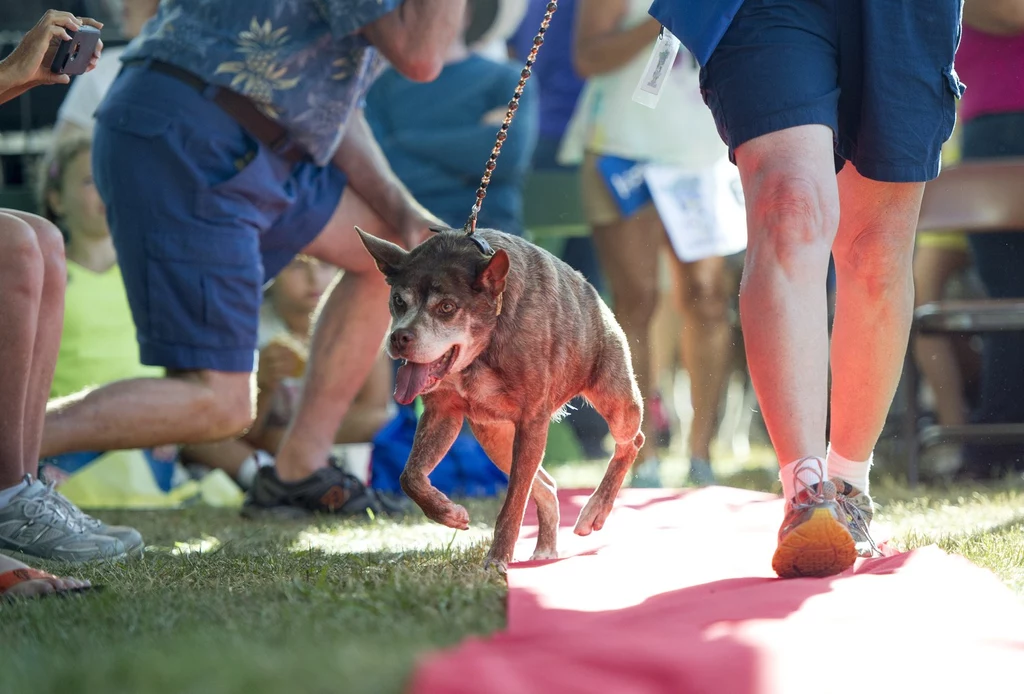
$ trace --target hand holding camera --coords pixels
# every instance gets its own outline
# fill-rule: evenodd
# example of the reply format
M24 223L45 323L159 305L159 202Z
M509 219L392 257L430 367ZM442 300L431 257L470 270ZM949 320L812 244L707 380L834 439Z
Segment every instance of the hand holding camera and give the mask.
M27 32L13 52L0 62L0 99L16 96L26 90L39 85L69 83L72 75L82 74L94 68L102 51L100 36L101 23L89 18L81 18L67 12L48 10L32 29Z

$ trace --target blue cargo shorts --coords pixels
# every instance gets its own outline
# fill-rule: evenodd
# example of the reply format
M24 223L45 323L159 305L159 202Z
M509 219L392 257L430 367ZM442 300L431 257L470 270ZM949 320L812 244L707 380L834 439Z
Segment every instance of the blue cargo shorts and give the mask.
M963 0L745 0L701 71L701 89L734 162L734 150L751 139L795 126L821 124L833 130L837 173L849 160L864 177L884 182L924 182L939 175L941 146L952 134L956 116L955 105L965 90L953 67L960 36ZM652 10L658 20L670 26L684 22L682 0L660 0Z
M142 63L124 66L97 112L92 155L95 183L103 200L137 331L141 361L145 364L179 370L252 371L257 347L257 332L264 285L317 237L336 209L346 184L345 175L335 166L317 167L311 161L290 162L254 138L202 92L172 76L157 72Z

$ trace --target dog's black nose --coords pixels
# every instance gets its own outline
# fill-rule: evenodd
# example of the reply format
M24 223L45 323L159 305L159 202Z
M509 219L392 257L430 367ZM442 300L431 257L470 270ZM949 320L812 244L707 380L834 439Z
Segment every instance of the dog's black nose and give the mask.
M390 337L391 342L393 349L400 350L406 348L414 340L414 335L412 331L408 329L398 329L393 332Z

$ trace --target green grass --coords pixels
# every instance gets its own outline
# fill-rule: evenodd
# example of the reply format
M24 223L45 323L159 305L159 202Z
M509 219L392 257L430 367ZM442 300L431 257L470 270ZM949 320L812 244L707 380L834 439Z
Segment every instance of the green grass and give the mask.
M474 528L459 535L417 517L399 522L254 523L242 520L234 512L199 508L173 512L103 514L106 520L131 523L142 530L151 546L144 560L121 565L82 567L75 572L107 586L105 591L80 599L54 599L0 606L0 692L71 692L83 694L199 692L210 694L225 692L401 692L416 660L433 649L450 647L470 635L486 635L504 627L505 581L480 570L497 502L470 503ZM1024 492L1003 484L985 488L932 489L915 496L884 481L874 490L881 505L879 519L893 528L896 545L909 548L935 542L992 570L1020 595L1024 595ZM747 488L772 489L775 473L757 466L733 470L726 483ZM589 464L560 468L556 475L569 484L592 484L602 469Z

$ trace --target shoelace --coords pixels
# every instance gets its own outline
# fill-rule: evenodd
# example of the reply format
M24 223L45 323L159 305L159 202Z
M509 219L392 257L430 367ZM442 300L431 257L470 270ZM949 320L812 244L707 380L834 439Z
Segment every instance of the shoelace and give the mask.
M23 501L23 507L26 518L31 522L40 521L52 526L58 526L62 525L69 530L76 533L85 533L87 528L75 514L69 512L65 505L48 492L42 494Z
M797 487L793 505L795 509L803 510L812 506L830 501L834 501L837 497L837 490L835 484L830 480L825 479L823 461L815 456L808 456L796 462L797 470L806 461L810 460L814 461L818 469L818 483L808 483L798 474L794 475L794 481Z
M794 509L803 510L812 506L830 501L836 502L840 509L845 515L851 527L865 537L874 555L880 556L881 552L871 536L868 523L862 511L845 495L838 493L835 483L825 478L824 467L821 459L814 456L809 456L796 461L798 466L808 460L813 460L817 465L819 483L806 483L798 474L793 477L799 490L793 503Z
M55 489L55 482L51 481L46 484L46 490L45 494L55 503L64 509L66 513L78 523L86 530L94 530L101 526L101 522L87 514L76 505Z
M837 495L836 500L841 510L846 514L849 524L863 535L866 539L872 551L872 556L881 556L881 552L877 546L870 533L868 523L861 509L854 504L849 498L844 495Z
M59 504L68 514L83 526L87 530L97 530L102 525L100 521L89 515L68 499L55 488L56 480L47 480L41 473L39 480L47 485L45 494L55 503ZM26 479L31 484L31 476L26 474Z

